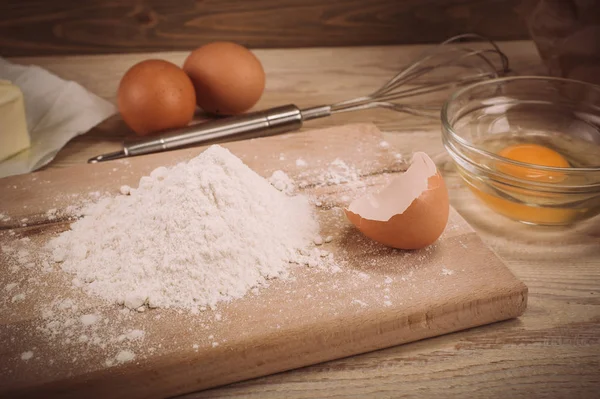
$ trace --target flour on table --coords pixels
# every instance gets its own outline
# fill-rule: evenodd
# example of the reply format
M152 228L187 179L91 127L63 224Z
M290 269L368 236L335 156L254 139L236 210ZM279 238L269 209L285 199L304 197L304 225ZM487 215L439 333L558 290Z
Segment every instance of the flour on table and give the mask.
M300 158L297 158L295 162L297 167L306 167L308 165L306 161L304 159Z
M317 265L321 258L309 250L314 246L313 239L318 234L319 226L308 198L301 196L289 196L281 192L223 147L214 145L192 160L170 168L160 167L140 179L138 188L130 190L129 194L101 198L82 209L83 217L72 224L70 229L50 241L47 246L63 271L74 274L74 283L88 293L136 309L141 306L195 309L242 297L252 288L267 285L270 278L287 277L291 263Z
M98 316L94 314L85 314L84 316L83 314L80 318L81 323L85 326L89 326L97 322L98 320Z
M370 275L366 273L362 272L358 272L357 275L360 279L364 280L368 280L370 279Z
M128 350L121 350L115 357L116 362L119 364L129 362L135 359L135 355L132 351Z
M367 303L361 300L357 299L353 299L352 302L353 304L357 304L361 307L366 307L368 306Z
M14 295L11 300L12 303L16 303L21 302L25 300L26 296L26 295L22 293L20 294Z
M131 187L127 185L122 185L119 190L122 195L129 195L131 192Z
M276 189L287 194L294 193L295 187L293 180L284 172L280 170L276 170L271 176L268 180Z
M312 171L308 172L304 172L299 175L300 178L309 178L312 184L319 187L350 183L353 183L357 185L362 185L360 178L360 170L353 165L348 163L337 157L324 168L318 170L316 174ZM304 180L298 184L302 187L308 185L308 181Z
M360 171L353 166L349 165L341 159L337 158L330 163L328 169L318 177L321 182L330 185L335 184L339 184L358 181L360 178Z
M48 344L52 349L49 353L60 351L65 353L70 352L84 358L94 351L99 349L109 352L117 350L136 350L140 348L147 334L144 330L137 328L131 328L137 324L136 319L131 318L131 312L123 313L109 306L102 308L97 308L97 313L84 313L81 308L85 306L82 301L71 298L58 298L45 304L40 308L41 314L40 324L35 327L36 334L40 334L48 339ZM110 359L111 364L115 363L116 359ZM102 316L103 312L106 316Z
M134 329L132 330L131 330L125 334L120 335L117 339L119 342L127 340L133 341L137 340L141 340L143 339L145 335L145 330Z
M55 220L57 216L57 209L55 208L51 208L53 209L49 209L46 213L46 217L49 219L47 220Z
M6 285L5 284L4 290L5 288L5 291L9 292L11 291L19 285L16 283L10 283Z

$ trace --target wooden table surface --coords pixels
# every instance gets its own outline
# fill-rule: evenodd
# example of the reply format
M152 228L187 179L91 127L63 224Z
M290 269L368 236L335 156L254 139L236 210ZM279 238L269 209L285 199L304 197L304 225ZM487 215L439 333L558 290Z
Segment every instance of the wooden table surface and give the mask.
M428 152L442 168L449 187L452 204L519 278L529 286L529 305L524 315L518 319L304 368L185 396L195 398L242 396L255 398L360 397L506 397L597 397L600 387L600 217L570 228L541 228L513 222L495 214L479 202L460 182L449 162L441 143L439 122L384 110L343 114L307 123L306 127L320 127L352 122L374 122L385 132L386 140L405 154L418 150ZM294 102L299 107L328 103L367 93L381 84L423 48L419 46L393 46L389 47L324 48L285 50L256 50L267 72L267 89L257 109ZM113 102L120 77L129 66L142 59L160 57L181 64L186 52L148 54L27 58L12 58L16 62L37 64L66 79L75 80L93 92ZM118 149L128 131L118 117L114 117L68 144L47 168L57 168L84 163L89 157ZM501 47L510 57L512 68L517 74L538 74L544 72L533 43L527 42L501 42Z

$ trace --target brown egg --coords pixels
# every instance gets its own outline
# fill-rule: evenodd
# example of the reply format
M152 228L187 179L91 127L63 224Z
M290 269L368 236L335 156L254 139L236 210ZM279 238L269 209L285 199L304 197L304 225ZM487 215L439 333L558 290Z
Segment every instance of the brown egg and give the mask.
M366 236L387 246L402 249L420 249L432 244L441 236L447 224L449 213L449 202L447 189L443 179L437 170L432 160L425 153L414 153L411 165L407 171L393 180L390 184L377 193L368 194L352 202L345 212L349 220Z
M201 108L210 113L226 115L240 114L248 110L258 102L262 95L265 85L265 73L259 60L252 52L240 45L229 42L214 42L198 48L189 54L184 64L183 69L190 77L195 87L197 104Z
M129 69L122 78L118 90L118 108L125 123L135 132L139 135L147 135L167 129L186 126L193 118L196 106L196 100L194 87L190 79L182 69L171 62L155 59L151 59L140 62Z

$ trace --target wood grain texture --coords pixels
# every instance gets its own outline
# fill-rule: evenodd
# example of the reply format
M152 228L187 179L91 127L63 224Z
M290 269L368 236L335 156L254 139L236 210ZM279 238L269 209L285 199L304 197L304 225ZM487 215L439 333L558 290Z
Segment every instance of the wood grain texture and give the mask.
M498 39L524 39L528 37L525 25L516 12L520 0L489 0L485 1L463 0L330 0L177 0L173 1L149 0L80 1L72 0L4 0L0 5L0 56L32 55L123 53L176 50L189 50L208 42L218 40L233 40L253 48L371 45L439 42L455 34L474 31Z
M141 323L145 325L144 344L135 349L136 361L119 367L107 367L104 362L116 350L110 346L95 353L87 342L64 344L60 335L49 337L37 331L44 323L40 310L55 295L71 298L81 293L71 287L70 277L61 272L46 274L33 293L20 303L3 303L0 324L6 332L0 339L0 394L29 397L44 393L44 397L159 398L212 387L513 318L522 314L527 304L527 289L485 245L469 226L453 211L443 236L433 245L420 251L399 251L376 244L365 238L347 222L341 210L345 203L344 197L352 198L364 192L364 187L351 184L317 185L324 167L338 158L360 170L362 183L374 189L393 178L394 172L402 169L391 151L380 146L381 134L373 124L360 124L227 144L228 148L247 162L256 171L267 178L275 170L282 169L296 181L305 180L308 184L303 192L319 199L324 204L317 211L323 236L333 235L334 241L323 246L339 261L340 270L333 274L304 267L294 268L292 281L274 280L258 295L250 295L196 315L158 308L131 317L120 329L134 328ZM91 191L116 192L122 183L134 185L139 178L158 166L171 165L196 156L202 147L114 162L36 173L36 181L25 175L0 180L0 199L10 220L1 222L0 239L9 243L9 229L31 240L30 251L67 226L68 222L48 218L46 210L53 207L58 215L75 202L73 194L82 196ZM78 301L82 314L94 314L114 324L118 318L118 305L103 304L94 297ZM0 287L16 281L25 290L26 269L20 269L20 281L10 271L11 262L0 254ZM29 348L35 348L35 358L25 362L18 357ZM294 161L302 155L308 166L298 167ZM27 227L10 224L27 217ZM129 348L129 343L122 343L115 348ZM306 148L312 148L311 154L304 154ZM217 340L218 346L211 346L211 340Z
M441 143L439 122L385 111L366 111L309 122L307 128L337 125L350 122L374 122L383 130L386 140L398 151L407 155L416 150L425 151L435 158L446 179L452 205L529 288L528 310L516 321L510 321L338 360L191 395L188 398L246 397L251 398L363 398L416 397L487 398L596 398L600 387L599 369L600 347L600 220L596 219L568 229L544 229L513 222L495 214L477 200L461 183L445 154ZM419 46L375 47L322 49L268 50L258 51L268 72L267 90L258 107L262 108L292 102L302 106L321 104L362 94L384 82L400 66L414 55ZM63 77L75 80L105 98L112 100L121 72L134 63L150 54L115 56L22 58L17 60L43 66ZM70 165L81 165L91 156L118 148L127 131L117 117L72 141L48 168L64 168ZM529 42L502 42L501 47L509 55L514 72L521 74L538 74L544 71L534 45ZM184 53L162 53L156 55L181 63Z

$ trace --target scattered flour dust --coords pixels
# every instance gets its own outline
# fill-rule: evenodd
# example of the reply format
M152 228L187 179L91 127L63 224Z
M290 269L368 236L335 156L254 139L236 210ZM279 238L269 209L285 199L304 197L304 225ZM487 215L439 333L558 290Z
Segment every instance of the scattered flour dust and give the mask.
M225 148L214 145L192 160L170 168L160 167L140 180L138 188L121 189L128 194L102 198L82 209L83 216L71 225L70 229L50 241L47 246L55 262L60 262L61 269L74 275L73 283L88 293L135 309L145 304L150 307L181 308L193 310L244 296L250 289L267 284L269 279L287 276L290 263L313 265L320 263L320 256L309 250L320 229L308 197L286 195L249 168ZM289 182L285 181L285 187L277 187L285 191ZM281 174L278 181L286 180Z
M291 194L295 190L295 186L293 180L284 172L280 170L275 171L272 175L268 180L276 189L287 194Z
M352 302L353 303L357 304L361 307L367 307L368 305L367 303L361 300L357 299L353 299Z
M296 166L301 167L306 167L308 165L306 161L301 158L298 158L295 163L296 163Z
M134 359L136 351L143 352L142 346L146 336L146 331L140 328L131 328L140 321L133 317L137 312L124 309L125 313L109 306L102 309L96 308L98 313L82 313L83 302L70 298L57 298L41 306L41 323L36 326L36 332L41 334L48 339L47 344L52 349L38 356L42 362L51 361L57 352L72 353L71 363L76 363L78 359L83 359L91 353L98 350L104 351L108 357L104 362L106 366L114 366ZM130 354L119 356L120 352Z
M115 360L119 363L123 363L131 361L135 359L135 355L132 351L128 350L122 350L116 355Z
M121 194L108 197L99 192L89 193L92 200L65 210L50 209L46 216L62 220L74 220L69 229L49 241L43 254L33 249L29 238L17 238L10 244L2 244L0 249L10 260L7 275L0 286L0 304L18 313L36 297L35 290L43 290L47 283L43 275L52 272L81 289L67 297L48 296L39 307L41 319L30 331L13 330L12 339L29 333L31 337L44 336L51 351L44 351L32 344L15 350L15 359L32 364L44 363L50 367L82 365L95 354L101 353L102 364L109 367L142 360L149 354L162 350L178 350L180 342L166 342L154 334L152 320L165 316L190 317L198 324L199 337L218 323L229 323L226 313L215 313L208 324L197 312L214 307L220 302L242 297L249 291L254 295L273 278L286 278L294 264L327 270L344 278L350 273L355 288L374 280L376 289L346 300L355 307L393 306L389 296L392 278L341 267L346 264L348 252L338 249L335 259L327 244L334 241L334 236L321 233L314 213L321 203L311 203L307 197L294 194L298 185L282 171L275 171L268 180L259 176L221 146L213 146L194 159L170 168L160 167L140 179L138 187L115 184ZM304 160L298 159L299 166L306 167L299 174L319 187L348 183L355 188L360 186L360 170L338 158L320 170L311 169ZM306 297L323 311L327 311L328 294L322 294L320 281ZM209 335L205 343L185 342L197 352L203 344L221 351L228 343L218 336ZM172 308L156 315L138 313L155 307ZM273 328L284 328L288 315L282 314ZM294 275L284 284L293 283ZM341 237L335 232L336 243Z
M86 326L92 325L98 321L98 316L94 314L85 314L80 317L80 320L83 325Z
M442 268L441 275L444 276L449 276L454 274L454 271L446 268Z
M319 187L341 184L351 183L362 186L363 184L360 179L360 175L361 171L353 165L348 163L337 157L315 175L310 172L304 172L299 175L300 178L310 178L312 184ZM308 185L308 181L304 180L299 184L301 188Z

